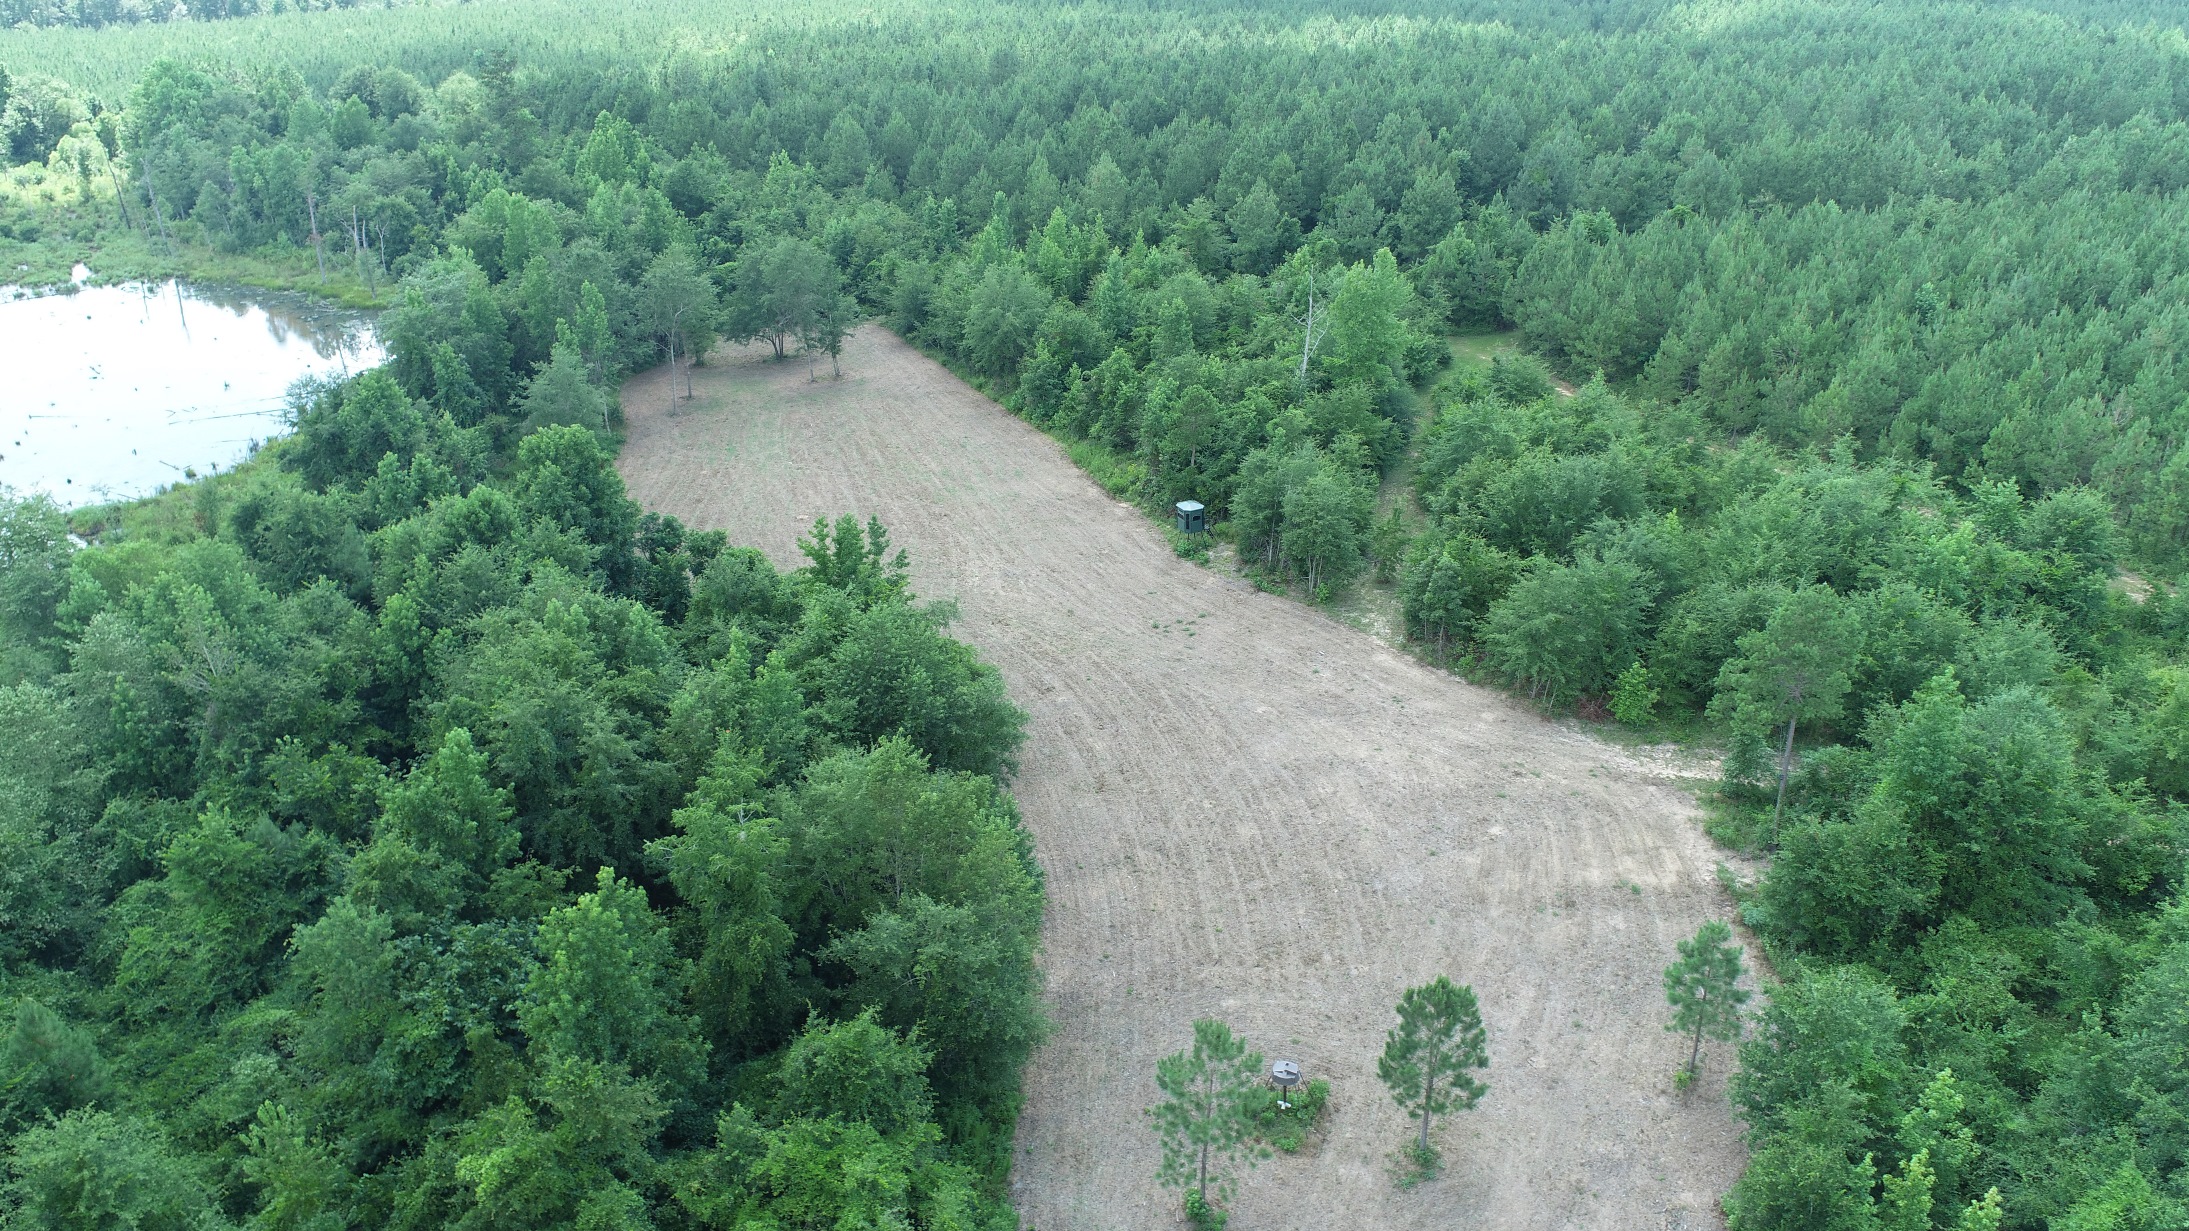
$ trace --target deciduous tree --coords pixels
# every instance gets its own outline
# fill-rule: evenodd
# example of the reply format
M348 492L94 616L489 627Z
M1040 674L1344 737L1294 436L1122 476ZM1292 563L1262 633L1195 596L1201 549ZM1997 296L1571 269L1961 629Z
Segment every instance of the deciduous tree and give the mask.
M1372 497L1358 484L1327 463L1300 485L1286 492L1283 500L1284 522L1281 545L1290 567L1304 575L1311 593L1320 594L1325 586L1338 587L1352 580L1361 570L1365 523L1372 508Z
M686 247L673 247L660 254L648 267L638 287L638 301L652 332L662 340L671 366L671 386L673 391L680 351L686 361L686 397L691 396L689 362L700 356L711 343L718 320L718 304L713 286L700 271L695 254Z
M841 378L840 357L845 340L857 325L859 314L858 303L850 294L838 293L823 296L816 306L811 318L799 334L800 345L808 351L826 354L831 358L833 377Z
M768 340L777 359L785 357L789 343L808 330L824 302L840 291L840 277L825 253L809 242L787 235L748 243L734 267L733 286L725 303L724 334L734 341Z

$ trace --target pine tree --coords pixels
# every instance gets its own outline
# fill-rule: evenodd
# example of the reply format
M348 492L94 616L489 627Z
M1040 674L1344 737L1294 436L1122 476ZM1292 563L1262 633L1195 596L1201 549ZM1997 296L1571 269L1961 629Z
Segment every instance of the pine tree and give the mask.
M1761 630L1738 638L1739 656L1727 662L1719 675L1713 710L1730 713L1733 725L1745 731L1784 725L1772 829L1775 844L1782 814L1796 729L1802 720L1828 720L1838 716L1851 682L1848 665L1860 643L1860 629L1845 604L1828 586L1812 586L1790 595Z
M1262 1060L1219 1019L1202 1019L1195 1022L1193 1047L1158 1061L1157 1083L1167 1098L1148 1111L1161 1138L1162 1159L1157 1178L1167 1186L1183 1188L1190 1185L1205 1204L1213 1175L1220 1193L1228 1192L1234 1180L1222 1169L1226 1163L1258 1156L1252 1147L1255 1117L1268 1096L1260 1081Z
M1471 1077L1470 1070L1487 1068L1486 1039L1475 995L1470 986L1456 985L1441 975L1428 984L1406 990L1396 1008L1400 1024L1388 1033L1386 1046L1378 1064L1378 1074L1410 1117L1421 1120L1417 1150L1427 1156L1432 1117L1438 1113L1469 1110L1489 1091L1487 1085Z
M586 366L574 345L558 341L552 349L550 362L533 378L520 405L527 431L555 425L574 425L606 431L611 427L607 409L609 398L588 379Z
M1736 986L1744 973L1739 947L1731 942L1731 928L1720 919L1704 922L1694 939L1678 942L1679 959L1664 970L1664 987L1675 1017L1666 1030L1692 1034L1691 1056L1683 1071L1683 1081L1691 1080L1697 1070L1701 1044L1705 1037L1726 1041L1739 1037L1740 1009L1751 993Z

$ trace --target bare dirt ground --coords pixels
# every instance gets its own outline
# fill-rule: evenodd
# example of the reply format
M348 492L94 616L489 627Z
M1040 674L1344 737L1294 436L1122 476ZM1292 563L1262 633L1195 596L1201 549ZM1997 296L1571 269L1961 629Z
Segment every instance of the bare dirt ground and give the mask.
M1012 1188L1026 1225L1039 1231L1182 1227L1176 1196L1152 1183L1159 1152L1145 1120L1157 1058L1188 1045L1194 1017L1220 1015L1269 1058L1293 1058L1334 1087L1324 1138L1241 1177L1234 1228L1709 1228L1745 1157L1723 1091L1731 1050L1719 1045L1695 1091L1675 1095L1669 1081L1686 1048L1666 1032L1659 975L1678 940L1727 907L1677 762L1615 747L1415 661L1315 610L1176 558L1145 517L1107 497L1048 440L885 331L868 326L846 348L841 382L809 382L806 365L727 349L693 375L698 396L670 414L661 370L632 379L623 393L630 434L619 465L640 502L796 563L795 539L821 514L878 515L912 556L917 591L961 605L955 632L995 663L1032 722L1014 787L1049 879L1044 962L1056 1031L1030 1064ZM1479 1108L1440 1127L1445 1176L1402 1192L1390 1178L1410 1126L1375 1078L1374 1065L1401 990L1442 972L1477 989L1489 1036L1491 1091Z

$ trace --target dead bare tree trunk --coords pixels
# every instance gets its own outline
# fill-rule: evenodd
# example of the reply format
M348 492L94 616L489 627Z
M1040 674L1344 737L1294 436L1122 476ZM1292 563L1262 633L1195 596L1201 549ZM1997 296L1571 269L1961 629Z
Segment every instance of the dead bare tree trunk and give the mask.
M362 281L365 277L363 257L365 246L357 209L353 204L349 234L352 242L353 262L354 272Z
M107 170L116 192L116 203L125 229L142 229L135 226L126 207L126 193L111 160L107 164Z
M1777 793L1772 826L1772 843L1775 849L1777 844L1780 822L1790 771L1790 761L1797 720L1789 717L1781 761Z
M1308 297L1305 316L1293 318L1303 327L1303 348L1295 379L1302 383L1307 380L1310 362L1319 343L1321 334L1327 327L1327 323L1319 314L1315 293L1314 276L1310 273L1307 280Z
M384 220L377 228L379 241L374 251L376 276L374 293L377 298L376 281L377 276L387 274L386 259L387 228Z
M160 209L156 194L151 193L148 186L147 191L153 218L158 227L162 239L168 249L171 256L176 255L176 250L174 242L165 224L163 211Z
M311 228L310 239L314 247L318 265L319 281L323 286L326 281L326 275L322 239L316 217L316 193L307 192L307 202Z

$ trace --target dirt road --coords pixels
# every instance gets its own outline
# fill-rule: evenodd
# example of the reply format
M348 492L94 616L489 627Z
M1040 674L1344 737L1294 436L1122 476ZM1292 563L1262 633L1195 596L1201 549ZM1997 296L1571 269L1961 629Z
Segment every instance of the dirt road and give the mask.
M728 351L694 375L698 396L670 416L660 371L630 381L622 469L640 502L796 562L795 539L819 514L877 514L912 557L918 593L961 604L955 631L997 665L1032 722L1015 789L1049 878L1044 964L1057 1031L1029 1067L1013 1185L1026 1225L1039 1231L1182 1227L1175 1196L1154 1187L1157 1147L1144 1121L1156 1059L1188 1044L1194 1017L1221 1015L1269 1058L1291 1058L1335 1086L1325 1138L1242 1177L1235 1229L1702 1228L1720 1225L1715 1205L1744 1159L1722 1089L1728 1049L1684 1099L1669 1084L1685 1048L1666 1032L1659 972L1703 918L1726 911L1691 796L1651 763L1416 662L1306 606L1177 559L1145 517L1107 497L1048 441L888 333L870 325L846 349L842 382L809 382L806 367ZM1374 1077L1374 1063L1400 991L1440 972L1476 987L1489 1033L1491 1094L1442 1131L1446 1176L1404 1192L1389 1177L1409 1125Z

